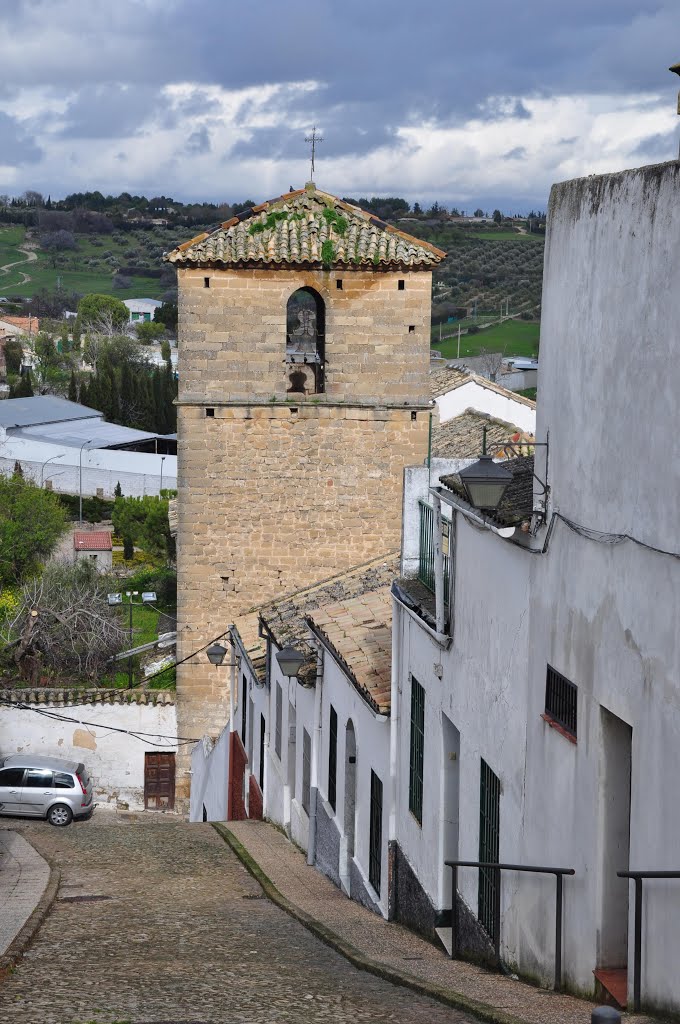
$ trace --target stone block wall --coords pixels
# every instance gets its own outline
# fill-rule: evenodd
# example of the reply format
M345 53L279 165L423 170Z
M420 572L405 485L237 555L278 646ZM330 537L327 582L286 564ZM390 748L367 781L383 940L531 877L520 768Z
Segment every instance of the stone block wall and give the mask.
M224 632L244 612L399 548L401 537L401 492L404 467L426 459L429 411L428 379L431 272L389 271L221 270L179 269L178 528L178 657L179 661ZM286 360L287 299L300 287L314 287L325 304L325 393L290 397ZM181 736L217 734L228 718L230 669L211 666L203 652L178 668L178 718ZM188 758L178 757L177 798L181 801L188 791Z
M314 287L325 303L326 394L314 397L317 402L361 400L419 402L426 401L429 363L431 273L399 271L210 270L200 268L179 270L179 401L191 399L246 402L254 399L285 398L289 383L285 362L287 301L298 288Z

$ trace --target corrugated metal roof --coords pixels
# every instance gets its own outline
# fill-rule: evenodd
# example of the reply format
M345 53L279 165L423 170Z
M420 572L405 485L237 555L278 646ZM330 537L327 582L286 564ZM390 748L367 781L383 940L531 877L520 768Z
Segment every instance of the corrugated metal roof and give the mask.
M78 448L87 442L87 448L106 448L116 445L125 445L153 439L157 436L154 434L106 422L102 420L83 419L56 423L49 423L12 430L10 436L23 438L30 440Z
M102 418L102 413L98 411L56 396L34 396L36 397L7 399L0 402L0 426L7 428L60 422L71 420L93 418Z

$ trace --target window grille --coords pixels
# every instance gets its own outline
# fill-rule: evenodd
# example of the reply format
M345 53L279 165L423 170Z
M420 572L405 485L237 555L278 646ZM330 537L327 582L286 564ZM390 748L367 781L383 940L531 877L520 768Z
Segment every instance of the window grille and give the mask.
M577 687L549 665L547 666L546 685L545 710L546 714L576 739L577 733Z
M424 502L420 501L420 526L419 565L418 578L426 587L434 593L435 589L435 566L433 529L434 513L432 507ZM442 519L442 534L444 581L444 603L449 604L450 546L450 536L451 524L449 520Z
M409 805L409 809L419 823L422 824L423 784L424 738L424 712L425 692L422 686L412 676L411 685L411 715L410 738Z
M332 705L330 711L329 744L328 787L328 801L333 810L336 810L337 768L337 714Z
M500 781L484 760L481 760L480 801L479 861L497 863L499 858L499 825ZM495 900L500 897L497 888L498 873L493 869L480 868L478 888L478 918L492 940L496 941L494 912Z
M275 721L275 752L278 758L281 759L281 744L282 722L282 691L280 683L276 683L276 698Z
M311 739L309 733L303 729L303 743L302 804L303 808L308 815L310 807L311 779Z
M369 881L376 893L380 896L382 841L382 811L383 789L382 782L372 769L371 772L370 805L369 863Z
M264 772L265 750L265 720L264 715L260 715L260 736L259 759L259 785L262 792L264 791Z
M248 686L247 677L243 674L242 679L241 708L241 738L245 749L246 744L247 726L247 714L248 692Z

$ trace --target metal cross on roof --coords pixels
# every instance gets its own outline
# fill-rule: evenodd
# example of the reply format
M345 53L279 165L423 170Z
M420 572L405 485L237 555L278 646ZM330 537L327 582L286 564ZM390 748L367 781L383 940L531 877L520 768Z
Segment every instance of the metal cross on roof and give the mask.
M305 142L311 143L311 167L310 180L313 181L315 166L315 150L316 144L324 140L321 136L316 134L316 126L314 126L311 136L305 136Z

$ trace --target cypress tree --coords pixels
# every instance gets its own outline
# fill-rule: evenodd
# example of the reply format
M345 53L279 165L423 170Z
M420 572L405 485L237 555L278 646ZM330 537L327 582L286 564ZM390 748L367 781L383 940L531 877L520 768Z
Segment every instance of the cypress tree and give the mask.
M78 402L78 391L76 375L74 369L71 372L69 387L68 392L68 400L72 402Z
M80 404L87 406L89 403L88 389L87 385L87 381L85 377L82 377L80 383L78 400Z

